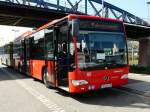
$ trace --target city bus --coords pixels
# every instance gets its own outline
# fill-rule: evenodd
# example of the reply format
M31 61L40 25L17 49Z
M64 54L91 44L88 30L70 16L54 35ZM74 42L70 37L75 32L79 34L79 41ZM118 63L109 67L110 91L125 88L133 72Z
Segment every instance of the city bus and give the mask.
M79 93L106 88L119 87L128 83L128 73L129 71L127 46L126 35L124 27L123 22L117 20L98 17L85 15L69 15L64 18L52 21L34 31L25 34L14 40L13 45L13 67L18 70L30 76L39 80L43 81L46 87L54 87L62 89L71 93Z
M12 62L13 56L13 43L11 42L5 45L0 47L0 63L3 64L7 65L8 66L12 66L13 64L13 60Z

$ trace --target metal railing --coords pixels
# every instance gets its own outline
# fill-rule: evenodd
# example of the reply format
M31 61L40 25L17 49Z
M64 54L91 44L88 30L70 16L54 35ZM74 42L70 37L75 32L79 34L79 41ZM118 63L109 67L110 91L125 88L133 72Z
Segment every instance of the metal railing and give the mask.
M102 0L0 0L0 1L12 3L16 4L32 6L42 8L51 9L59 11L62 11L66 13L80 13L97 16L102 16L108 18L114 18L123 21L123 22L133 24L145 26L150 26L150 24L146 21L126 11L111 4L107 2L103 2L102 4Z

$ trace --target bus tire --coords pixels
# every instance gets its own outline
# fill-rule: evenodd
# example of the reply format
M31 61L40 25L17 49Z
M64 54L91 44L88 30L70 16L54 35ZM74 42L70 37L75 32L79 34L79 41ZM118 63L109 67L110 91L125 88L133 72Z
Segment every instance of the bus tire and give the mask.
M45 67L43 71L43 77L42 77L44 85L48 88L51 88L51 86L48 80L48 74L49 76L47 68Z

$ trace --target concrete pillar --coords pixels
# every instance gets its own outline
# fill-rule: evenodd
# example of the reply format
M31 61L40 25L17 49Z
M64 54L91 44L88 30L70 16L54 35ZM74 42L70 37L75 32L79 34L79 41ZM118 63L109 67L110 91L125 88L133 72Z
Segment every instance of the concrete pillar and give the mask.
M150 66L150 38L146 38L144 39L140 39L139 42L139 65L142 66Z

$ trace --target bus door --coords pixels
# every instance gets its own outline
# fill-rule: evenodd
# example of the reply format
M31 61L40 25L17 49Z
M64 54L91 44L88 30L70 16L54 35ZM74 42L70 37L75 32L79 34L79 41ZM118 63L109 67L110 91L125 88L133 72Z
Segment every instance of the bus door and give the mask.
M12 68L13 64L13 43L11 41L10 46L10 65Z
M55 29L54 32L54 38L56 39L55 42L55 51L54 55L56 56L54 56L56 60L56 72L58 84L59 87L63 87L62 89L66 87L68 87L68 68L69 68L68 64L69 66L68 61L69 61L68 58L68 29L65 28L69 28L67 26L67 24L63 25L62 25L58 27L53 28Z
M32 47L33 40L32 42L33 38L28 38L26 39L25 40L25 44L24 48L25 46L24 50L25 48L24 53L24 59L25 69L25 73L29 75L30 73L30 63L31 53L32 49L31 51Z
M23 40L21 41L22 49L22 72L25 73L26 71L26 64L27 66L26 59L26 47L25 40Z
M49 27L51 28L46 28L45 31L45 38L44 42L45 46L44 44L45 48L45 58L46 62L45 60L45 65L47 65L47 68L45 72L46 72L46 76L43 77L47 77L46 79L48 80L48 84L49 86L53 86L55 87L57 85L56 82L55 65L56 61L55 63L54 52L54 34L53 27Z

